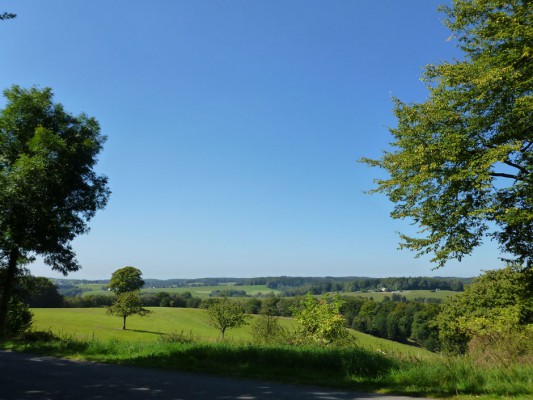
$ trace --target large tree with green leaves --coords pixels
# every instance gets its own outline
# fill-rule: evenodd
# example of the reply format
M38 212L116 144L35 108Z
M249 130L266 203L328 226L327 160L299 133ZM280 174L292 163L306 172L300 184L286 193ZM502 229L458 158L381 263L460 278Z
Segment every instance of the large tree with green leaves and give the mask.
M376 192L385 193L395 205L391 214L393 218L411 218L420 229L417 237L402 235L401 247L410 249L420 255L432 252L434 262L441 267L450 259L461 259L472 252L487 236L495 239L509 258L528 268L533 267L533 2L529 0L453 0L452 7L442 7L447 16L446 22L464 55L464 59L427 66L423 78L430 94L424 103L408 104L395 98L395 111L399 126L391 130L393 137L393 150L385 152L379 160L364 159L365 163L383 168L390 174L388 178L377 180Z
M70 242L78 235L87 233L89 229L87 224L97 211L105 206L110 192L107 186L107 178L96 173L94 168L105 139L96 120L84 114L74 116L66 112L61 104L53 103L53 94L51 88L37 88L23 89L17 85L3 91L7 101L5 106L0 112L0 267L2 278L0 293L0 337L4 332L8 308L17 277L21 275L25 265L32 261L36 255L41 256L46 264L65 275L80 268Z

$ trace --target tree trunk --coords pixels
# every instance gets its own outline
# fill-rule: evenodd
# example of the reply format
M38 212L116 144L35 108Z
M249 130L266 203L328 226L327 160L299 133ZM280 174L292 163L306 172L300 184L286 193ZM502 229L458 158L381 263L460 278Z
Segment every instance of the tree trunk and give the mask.
M123 328L121 329L126 330L126 320L127 316L123 316Z
M6 328L8 308L9 303L11 299L17 270L17 263L19 256L19 251L15 248L10 251L8 258L8 264L7 268L5 272L4 281L2 285L2 289L0 303L0 337L4 337L6 334Z

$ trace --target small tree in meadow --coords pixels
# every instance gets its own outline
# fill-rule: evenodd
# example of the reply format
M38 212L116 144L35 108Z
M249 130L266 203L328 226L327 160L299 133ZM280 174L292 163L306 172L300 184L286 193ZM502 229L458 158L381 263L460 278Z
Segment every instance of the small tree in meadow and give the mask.
M137 291L133 291L131 292L125 292L117 295L115 302L111 306L107 307L107 313L111 315L117 316L123 318L123 325L122 329L125 330L126 328L126 320L128 316L134 315L147 316L152 312L143 308L139 292Z
M276 307L276 303L269 301L263 301L259 314L254 320L251 326L251 333L253 341L260 344L271 344L280 343L286 340L288 332L279 322L279 317L275 316L277 312Z
M237 302L233 301L228 298L221 298L210 302L207 308L208 322L209 325L219 330L221 338L223 341L227 329L237 328L246 325L248 317L243 306Z
M313 344L323 346L334 344L340 344L349 343L352 338L345 326L345 320L340 310L345 302L337 295L332 299L329 298L328 294L324 294L319 300L314 298L309 292L300 307L292 309L294 318L298 322L299 326L296 335L296 342L302 344Z

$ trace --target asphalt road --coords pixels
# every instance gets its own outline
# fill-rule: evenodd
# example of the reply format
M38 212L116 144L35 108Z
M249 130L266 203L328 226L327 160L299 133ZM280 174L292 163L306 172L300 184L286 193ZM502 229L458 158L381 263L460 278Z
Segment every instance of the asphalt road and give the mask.
M407 400L409 397L390 396L341 391L315 387L267 383L258 381L216 377L196 374L181 373L103 364L90 363L4 351L0 351L0 400L31 399L35 400L90 399L135 400L139 399L222 400L230 399L249 400L362 400L366 399L385 400Z

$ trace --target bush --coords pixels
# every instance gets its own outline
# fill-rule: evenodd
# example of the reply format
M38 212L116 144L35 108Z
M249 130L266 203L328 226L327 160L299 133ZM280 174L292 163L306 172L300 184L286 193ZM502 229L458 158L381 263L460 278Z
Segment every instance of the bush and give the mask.
M287 343L288 332L279 323L279 318L271 315L259 315L251 325L251 334L253 342L259 344L266 344L270 345L275 344L282 344Z
M508 367L514 365L528 365L533 366L533 325L529 328L505 333L497 332L492 332L489 334L474 336L468 344L468 354L472 359L476 365L491 366L501 366Z
M27 305L19 301L11 301L9 304L8 309L6 325L6 332L8 336L15 336L30 329L32 325L33 314L32 314Z
M294 318L298 322L299 326L295 339L295 344L308 344L324 346L335 344L336 345L343 345L353 341L353 338L345 327L345 320L340 311L345 302L337 295L331 301L326 293L320 300L315 299L309 292L300 307L293 309Z
M26 343L44 342L48 342L57 341L61 339L55 335L50 331L28 331L22 333L17 337L18 341Z
M190 330L187 334L183 330L180 332L174 332L167 334L163 335L158 339L162 342L171 343L190 344L200 342L199 338L195 337Z

